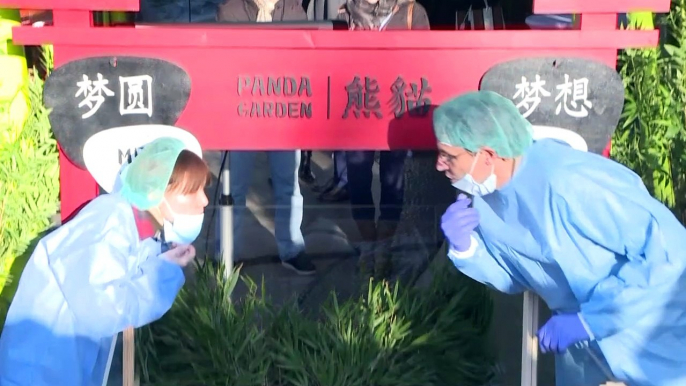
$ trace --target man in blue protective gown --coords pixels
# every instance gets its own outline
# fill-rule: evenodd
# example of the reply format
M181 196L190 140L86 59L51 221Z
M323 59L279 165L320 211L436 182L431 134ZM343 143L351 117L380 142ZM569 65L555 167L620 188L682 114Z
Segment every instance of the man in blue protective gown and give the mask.
M539 294L554 314L538 333L541 351L556 353L556 386L597 386L609 381L621 381L630 386L684 386L686 380L686 230L667 208L651 196L638 176L620 164L597 155L576 150L564 143L549 139L533 142L531 126L508 99L492 92L480 91L457 97L436 109L433 119L439 150L437 166L461 192L442 218L442 228L450 244L449 257L458 269L474 279L502 292L513 294L529 290Z
M171 138L160 138L147 145L121 174L122 188L118 193L101 195L90 202L71 220L39 241L22 274L0 338L0 386L101 386L116 334L128 327L139 327L160 318L171 306L184 281L183 267L196 256L192 244L202 226L204 209L208 202L204 190L209 174L207 166L199 156L185 149L183 141ZM161 233L162 239L141 234L136 218L149 220Z

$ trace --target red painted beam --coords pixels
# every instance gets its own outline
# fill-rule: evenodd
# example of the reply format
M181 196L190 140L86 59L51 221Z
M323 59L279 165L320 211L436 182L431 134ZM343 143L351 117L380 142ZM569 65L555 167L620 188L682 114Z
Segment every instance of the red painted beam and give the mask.
M9 8L26 10L30 9L39 10L67 10L90 11L139 11L140 5L139 0L0 0L0 8Z
M639 11L651 11L657 13L668 13L670 10L670 0L534 0L533 10L535 14L543 14L574 13L578 14L587 13L623 13Z
M656 46L658 42L658 30L611 30L523 31L387 31L383 34L374 32L270 30L203 28L104 28L14 27L12 40L23 45L37 45L49 43L54 45L119 47L123 46L164 48L171 47L254 49L287 50L298 49L336 49L379 50L398 49L421 50L470 49L486 50L491 49L612 49L650 47Z

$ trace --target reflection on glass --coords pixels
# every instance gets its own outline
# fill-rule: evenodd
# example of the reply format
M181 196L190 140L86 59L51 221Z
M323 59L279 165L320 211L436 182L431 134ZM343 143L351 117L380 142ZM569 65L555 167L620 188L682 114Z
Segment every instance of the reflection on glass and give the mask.
M215 21L217 8L223 1L221 0L140 0L140 10L136 16L136 21L140 23L209 23Z

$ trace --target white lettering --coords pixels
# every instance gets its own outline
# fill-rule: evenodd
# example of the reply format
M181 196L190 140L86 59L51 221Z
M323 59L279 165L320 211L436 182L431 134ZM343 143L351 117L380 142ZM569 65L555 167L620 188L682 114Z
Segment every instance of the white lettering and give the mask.
M544 88L546 81L541 79L541 77L537 74L534 82L528 82L526 77L521 77L521 83L515 85L516 91L513 98L522 100L515 105L520 109L523 107L526 110L521 114L526 118L533 113L542 101L541 96L548 97L552 94Z
M139 75L141 76L119 77L120 85L120 104L119 109L121 115L142 114L147 114L150 118L153 113L153 103L152 86L153 78L148 75Z
M589 82L587 78L575 79L571 82L568 74L565 74L565 83L564 83L555 87L559 92L555 99L558 103L556 109L556 115L559 115L562 109L570 116L576 118L582 118L587 117L589 113L587 108L592 108L592 104L588 99L588 84ZM567 98L571 95L571 99Z
M103 78L102 74L98 73L97 76L97 80L91 81L87 75L83 75L83 80L77 83L78 90L74 97L83 96L84 99L78 105L79 108L87 106L90 110L82 115L82 119L86 119L94 115L105 101L105 96L115 96L114 92L106 87L109 83L109 80Z

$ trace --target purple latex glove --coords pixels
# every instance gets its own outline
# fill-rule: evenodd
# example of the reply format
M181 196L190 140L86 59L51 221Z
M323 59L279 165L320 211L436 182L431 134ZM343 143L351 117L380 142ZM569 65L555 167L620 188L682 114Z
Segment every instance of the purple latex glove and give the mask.
M441 225L443 232L450 243L453 249L459 252L464 252L469 250L471 244L470 233L479 225L479 215L477 210L469 207L471 200L464 194L460 194L456 202L451 205L442 216Z
M565 352L571 346L578 342L589 339L590 337L581 320L577 314L559 314L551 317L546 323L538 332L539 345L542 353L552 352L557 354Z

